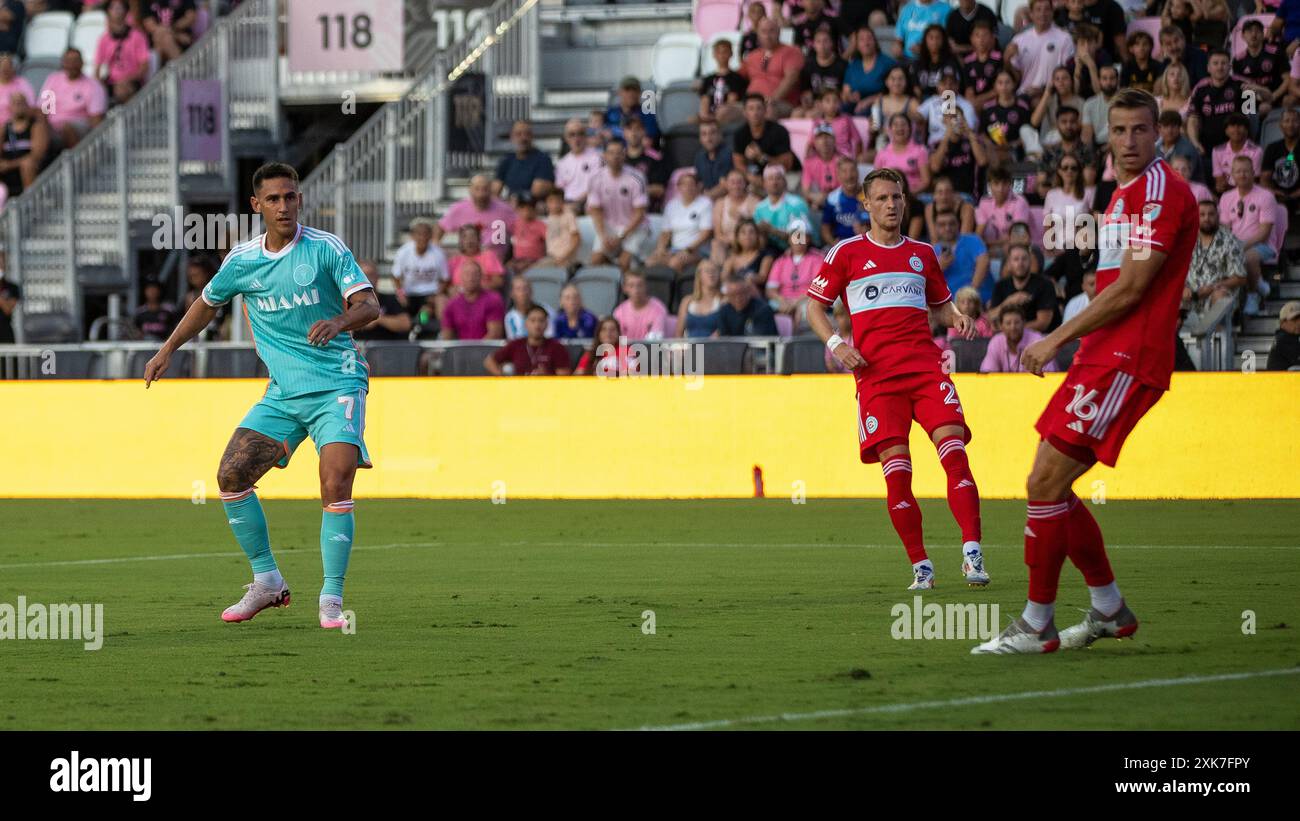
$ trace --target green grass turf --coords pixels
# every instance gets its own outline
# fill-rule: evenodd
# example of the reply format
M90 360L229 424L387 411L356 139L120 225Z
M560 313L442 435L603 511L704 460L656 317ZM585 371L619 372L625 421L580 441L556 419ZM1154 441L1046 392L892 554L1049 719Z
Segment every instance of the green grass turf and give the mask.
M308 502L266 502L276 554L294 593L294 604L241 625L224 625L218 613L238 598L249 571L215 502L5 501L0 542L0 602L103 602L107 637L97 653L71 641L0 641L0 728L631 728L835 710L890 709L744 726L827 728L1300 728L1299 676L1285 675L962 706L914 706L921 702L1218 674L1294 669L1300 664L1300 554L1294 535L1300 502L1116 502L1093 508L1106 534L1121 587L1143 623L1135 640L1042 657L971 657L969 640L892 640L892 605L912 602L909 568L880 501L710 501L618 502L361 501L346 606L357 611L356 635L322 631L317 624L319 506ZM991 587L972 591L958 581L957 532L942 500L922 502L939 583L926 602L997 602L1004 622L1023 604L1026 580L1022 556L1023 503L989 502L983 508ZM1079 574L1065 565L1057 626L1075 622L1088 599ZM1257 613L1257 634L1242 635L1242 610ZM641 613L655 610L657 633L643 634ZM84 560L153 556L159 560L89 563Z

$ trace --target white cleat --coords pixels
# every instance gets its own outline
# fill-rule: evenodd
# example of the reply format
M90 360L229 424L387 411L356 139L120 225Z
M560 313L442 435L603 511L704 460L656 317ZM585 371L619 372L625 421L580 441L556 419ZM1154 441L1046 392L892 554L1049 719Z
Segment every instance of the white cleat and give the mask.
M290 591L285 583L277 588L256 581L245 586L246 592L239 602L225 609L222 614L222 620L226 622L239 622L250 620L264 609L275 607L287 607L290 603Z
M973 587L982 587L988 585L990 581L990 577L984 567L984 560L981 552L976 551L965 554L962 566L962 573L968 586Z
M1104 616L1095 609L1090 609L1082 623L1067 628L1059 633L1062 649L1081 649L1089 646L1100 638L1114 638L1118 639L1129 638L1137 631L1139 624L1137 618L1125 603L1121 602L1120 608L1110 616Z
M1054 652L1062 642L1052 621L1041 631L1035 631L1018 616L999 636L973 647L970 654L1038 654Z
M320 627L327 629L340 629L346 627L348 623L342 612L341 603L330 600L320 603L319 613Z
M914 567L914 582L906 589L911 590L926 590L934 588L933 571L933 567L927 563Z

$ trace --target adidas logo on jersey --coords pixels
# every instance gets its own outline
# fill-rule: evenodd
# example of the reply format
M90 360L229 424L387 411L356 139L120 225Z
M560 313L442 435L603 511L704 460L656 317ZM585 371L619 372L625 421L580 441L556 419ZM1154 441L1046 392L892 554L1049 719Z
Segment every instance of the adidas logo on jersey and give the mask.
M354 433L355 431L352 423L347 423L344 429L345 432L350 433Z
M864 264L862 270L867 270L877 268L876 264L874 260L870 260Z
M301 292L292 294L292 302L288 297L282 296L278 298L272 297L257 297L254 302L259 310L270 312L292 309L301 306L307 306L319 304L320 300L318 290L314 288L309 292Z
M955 489L960 489L968 487L973 487L974 483L968 479L963 479L958 484Z
M1082 422L1078 420L1076 420L1066 425L1066 427L1069 429L1081 434L1084 433Z
M913 506L907 501L901 501L896 505L891 508L897 510L909 509Z
M255 279L251 282L251 287L255 289L261 289L264 287L259 280Z
M819 275L812 280L810 287L819 290L819 291L825 288L829 283L827 278Z

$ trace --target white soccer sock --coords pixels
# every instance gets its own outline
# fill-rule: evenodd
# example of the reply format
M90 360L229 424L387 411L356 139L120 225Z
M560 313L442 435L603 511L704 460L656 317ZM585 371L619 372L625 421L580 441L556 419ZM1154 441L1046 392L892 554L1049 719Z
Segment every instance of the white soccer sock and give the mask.
M323 606L325 603L332 602L337 604L341 607L343 600L341 596L329 594L323 594L319 596L319 604Z
M933 574L933 567L931 561L927 558L913 564L912 566L914 571L922 567L927 567Z
M1052 621L1054 613L1054 603L1042 604L1027 600L1026 606L1022 614L1022 618L1034 631L1041 631Z
M1110 584L1098 587L1089 587L1091 606L1104 616L1114 615L1120 608L1123 602L1122 596L1116 583L1113 580Z
M279 570L278 569L270 571L253 574L255 582L278 590L284 586L284 580Z
M976 541L968 541L963 544L963 554L968 557L972 555L978 555L982 554L980 543Z

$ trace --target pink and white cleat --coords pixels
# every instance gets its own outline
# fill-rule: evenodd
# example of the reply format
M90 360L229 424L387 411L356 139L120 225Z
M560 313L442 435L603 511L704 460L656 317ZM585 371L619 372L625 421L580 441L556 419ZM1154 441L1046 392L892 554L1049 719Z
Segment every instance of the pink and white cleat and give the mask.
M222 614L222 620L226 622L240 622L250 620L263 610L272 607L287 607L290 603L290 591L286 584L277 589L255 581L245 586L246 592L239 602L227 608Z
M330 600L320 602L319 614L320 626L326 629L340 629L346 627L348 623L342 612L341 603Z

